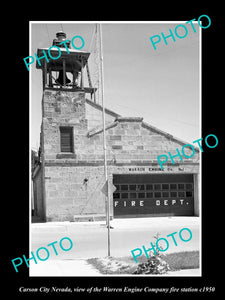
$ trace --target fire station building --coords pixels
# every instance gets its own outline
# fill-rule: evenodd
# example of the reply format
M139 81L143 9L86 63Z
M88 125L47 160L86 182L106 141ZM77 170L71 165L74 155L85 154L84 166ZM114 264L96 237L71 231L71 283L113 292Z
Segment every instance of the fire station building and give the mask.
M94 95L96 89L91 86L83 87L83 77L84 67L89 73L88 64L89 53L85 51L70 49L70 55L62 46L60 59L55 60L43 61L43 66L36 65L37 69L42 69L43 78L42 119L40 139L40 162L33 171L32 175L34 195L34 214L46 221L72 221L87 216L88 221L91 216L98 218L104 217L106 212L103 140L102 107L93 100L87 99L86 94ZM162 171L156 157L169 152L176 154L176 148L180 149L187 143L176 138L170 134L148 124L141 117L125 117L105 108L106 129L106 151L109 188L110 212L111 218L124 217L175 216L199 216L200 193L199 182L199 152L196 148L194 157L181 160L178 157L174 158L175 164L167 160ZM61 32L57 34L58 41L66 38L65 34ZM53 72L58 72L58 78L54 80ZM43 49L38 49L37 53L40 58ZM70 81L67 76L68 73L73 74ZM185 149L187 154L189 149Z

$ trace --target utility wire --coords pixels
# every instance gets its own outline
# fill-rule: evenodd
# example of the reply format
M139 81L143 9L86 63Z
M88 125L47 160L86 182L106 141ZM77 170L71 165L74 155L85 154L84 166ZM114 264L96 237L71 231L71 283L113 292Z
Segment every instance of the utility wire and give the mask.
M97 34L97 24L93 24L95 25L92 36L88 51L91 52L92 46L94 39L94 38Z
M49 33L48 26L49 25L45 24L48 37L49 43L50 45L51 43L50 34Z

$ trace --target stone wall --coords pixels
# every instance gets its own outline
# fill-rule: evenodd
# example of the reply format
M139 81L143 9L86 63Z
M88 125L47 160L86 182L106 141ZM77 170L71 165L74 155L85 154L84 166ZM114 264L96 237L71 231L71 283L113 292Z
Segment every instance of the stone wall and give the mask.
M181 153L182 146L187 143L175 139L170 135L158 130L143 122L142 118L117 118L106 131L107 154L108 160L120 163L129 163L133 164L146 163L158 163L157 156L171 152L172 155L177 155L176 148L178 148ZM90 139L85 139L86 147L87 145L86 152L82 152L78 145L78 158L86 160L90 159L89 153L92 153L92 158L95 160L101 159L103 138L102 131L93 129L89 134ZM183 162L197 162L199 159L199 152L196 148L196 154L190 159L183 158ZM191 155L192 151L190 148L185 148L186 155ZM180 161L179 157L175 157L174 161L179 163ZM167 162L171 165L171 160Z
M83 92L45 90L43 98L42 145L44 155L45 165L46 216L48 221L65 220L74 220L74 215L95 214L105 214L105 197L101 190L105 182L104 171L103 132L101 122L101 111L97 105L89 105ZM161 171L157 159L158 155L166 154L170 151L172 155L176 155L176 147L181 151L182 147L186 142L181 141L166 133L148 124L144 123L142 118L123 118L112 112L106 110L106 135L107 155L108 173L110 184L112 184L113 174L139 173L137 166L142 166L148 172L156 173ZM198 173L199 150L191 159L184 159L182 163L179 158L175 158L176 166L169 160L165 167L164 173ZM60 151L60 126L72 126L74 138L74 154L68 156ZM185 152L188 156L192 153L191 149L185 148ZM111 216L113 213L111 192L110 196L111 204Z
M87 119L84 93L80 92L65 92L49 91L45 91L44 98L44 106L43 129L45 159L49 160L66 157L60 156L60 126L72 126L74 134L74 156L70 157L75 161L94 162L103 160L103 135L102 126L100 125L90 129L89 123L94 124L93 118L97 117L95 122L99 122L99 112L91 115L89 113ZM126 163L155 162L158 155L164 154L170 152L175 155L176 153L176 148L181 149L185 143L175 139L170 135L151 126L143 122L143 118L124 118L120 117L114 118L110 116L111 123L107 123L106 129L107 156L109 160ZM198 161L198 150L192 159L184 159L184 161ZM192 150L185 148L185 153L190 156ZM173 159L179 162L179 157Z
M85 103L84 92L73 92L50 90L45 90L43 98L43 108L42 131L43 139L44 137L43 146L45 155L45 159L54 159L60 152L60 126L72 126L74 129L74 133L75 141L80 140L76 137L81 134L83 135L87 130L87 121L85 118Z
M102 107L99 105L91 101L86 99L85 105L86 117L88 121L88 130L90 130L98 126L102 127ZM105 109L105 118L106 124L108 124L112 123L115 119L117 117L119 117L119 115L107 109Z
M74 215L97 214L105 214L105 197L102 191L103 186L105 182L104 171L104 166L82 166L68 165L65 163L52 165L48 164L45 168L46 184L46 212L48 221L55 220L68 220L72 221L74 219ZM110 200L111 206L110 215L113 215L113 200L111 187L113 182L113 174L163 174L175 174L192 173L197 175L198 171L198 165L190 165L185 165L185 171L179 171L179 165L171 167L169 171L161 171L154 167L150 167L149 165L142 165L142 167L137 167L133 165L126 166L108 165L108 173L110 192ZM198 196L196 193L195 198L196 213L198 213ZM194 183L198 190L198 183L195 179Z
M45 220L46 215L45 214L45 209L43 193L44 192L43 187L42 173L43 169L41 166L39 166L35 169L32 180L33 184L34 202L34 212L36 217L37 215L40 219Z
M73 215L92 214L105 214L105 198L101 190L104 184L104 173L103 166L96 167L82 166L77 167L73 166L67 166L49 166L45 168L45 174L48 179L46 179L46 194L47 212L48 220L52 219L55 220L73 220ZM89 179L86 183L85 179Z

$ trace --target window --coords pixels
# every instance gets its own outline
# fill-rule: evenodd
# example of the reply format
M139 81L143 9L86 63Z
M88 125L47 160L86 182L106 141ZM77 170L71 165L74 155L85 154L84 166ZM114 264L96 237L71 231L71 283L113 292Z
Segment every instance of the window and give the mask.
M161 184L155 184L154 186L154 190L160 190L161 188Z
M120 199L120 194L118 193L113 193L113 199Z
M186 197L192 197L192 191L186 191Z
M155 198L161 198L161 192L155 192L154 194Z
M153 190L153 185L151 184L147 184L146 186L146 190Z
M169 197L169 192L165 191L165 193L163 190L162 195L162 197Z
M169 190L169 184L162 184L162 189L165 190Z
M137 185L136 190L139 191L145 190L145 186L143 185Z
M180 183L178 185L178 189L181 190L185 189L184 188L184 184Z
M170 197L177 197L177 192L171 191L170 193Z
M141 198L145 198L145 193L138 193L138 198L140 199Z
M136 185L129 185L129 189L133 191L137 190L136 189Z
M128 185L121 185L121 191L128 191Z
M146 198L153 198L153 192L148 192L150 193L146 193Z
M189 190L193 189L192 188L192 184L191 183L187 183L186 185L186 189Z
M136 193L130 193L130 198L134 199L135 197L136 199Z
M60 127L60 142L61 152L67 152L73 153L73 128L71 127Z
M176 190L177 189L177 185L175 184L170 184L170 190Z
M183 191L178 191L178 197L185 197L185 192Z

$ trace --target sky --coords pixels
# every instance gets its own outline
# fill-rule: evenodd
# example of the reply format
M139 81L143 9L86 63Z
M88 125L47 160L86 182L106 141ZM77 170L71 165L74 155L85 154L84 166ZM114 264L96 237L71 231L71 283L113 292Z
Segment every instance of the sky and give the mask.
M169 29L173 31L178 24L184 23L189 20L183 20L176 22L140 22L125 22L115 23L102 22L103 63L104 81L104 97L105 107L125 117L143 117L145 122L167 132L189 144L200 137L201 124L200 73L200 27L195 23L196 34L190 24L186 25L189 34L184 38L180 39L175 36L176 42L171 38L167 39L168 46L164 43L163 39L156 45L157 49L155 51L150 41L150 36L159 35L162 31L165 36L169 35ZM98 39L96 40L94 34L97 22L72 22L30 22L30 49L26 56L36 54L38 48L50 47L57 31L63 30L70 40L76 35L82 36L85 42L82 50L90 51L89 66L93 86L97 86L99 60L97 59ZM30 137L32 149L38 149L39 145L41 120L42 80L42 71L35 68L35 62L30 69ZM180 27L177 32L181 36L185 34Z

